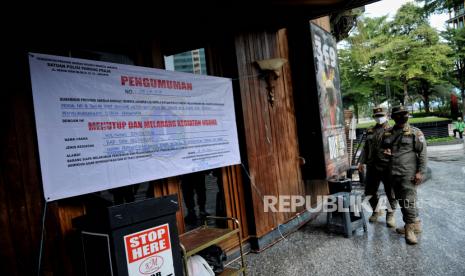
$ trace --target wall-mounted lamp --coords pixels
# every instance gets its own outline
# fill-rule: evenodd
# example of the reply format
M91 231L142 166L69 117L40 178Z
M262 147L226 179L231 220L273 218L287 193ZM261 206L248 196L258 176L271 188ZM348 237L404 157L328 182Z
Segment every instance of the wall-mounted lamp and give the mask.
M277 79L280 75L280 71L282 67L287 61L286 59L280 58L274 58L272 59L268 59L256 61L257 64L263 74L263 78L265 79L267 86L268 95L268 99L271 105L272 107L274 103L274 86L273 81Z

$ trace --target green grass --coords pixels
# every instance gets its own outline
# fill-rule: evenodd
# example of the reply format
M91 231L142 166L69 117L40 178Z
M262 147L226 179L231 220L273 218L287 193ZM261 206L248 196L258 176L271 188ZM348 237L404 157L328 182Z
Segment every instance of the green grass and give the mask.
M450 137L433 137L426 139L427 143L428 144L432 144L436 143L452 141L455 140L455 137L448 136Z
M413 118L409 118L409 123L420 123L431 122L444 121L449 120L448 118L436 117L433 116L429 117ZM375 125L375 123L373 120L372 122L362 123L357 125L357 128L367 128ZM389 120L390 125L392 126L394 125L394 121L393 120Z

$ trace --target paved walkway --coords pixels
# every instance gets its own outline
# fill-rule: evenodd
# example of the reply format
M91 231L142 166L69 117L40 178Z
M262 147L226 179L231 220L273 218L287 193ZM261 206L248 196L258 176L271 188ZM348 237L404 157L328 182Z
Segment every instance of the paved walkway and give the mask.
M419 245L411 246L405 243L404 237L385 227L385 222L384 218L377 223L368 224L368 233L358 232L353 238L348 239L336 234L328 234L325 229L325 216L321 215L315 220L272 247L259 254L247 254L248 270L248 275L406 275L465 275L465 153L463 149L449 148L444 148L440 150L431 150L429 156L429 166L433 172L433 177L419 188L419 198L423 204L420 214L425 231L419 236ZM396 218L399 225L403 225L400 211L396 211Z

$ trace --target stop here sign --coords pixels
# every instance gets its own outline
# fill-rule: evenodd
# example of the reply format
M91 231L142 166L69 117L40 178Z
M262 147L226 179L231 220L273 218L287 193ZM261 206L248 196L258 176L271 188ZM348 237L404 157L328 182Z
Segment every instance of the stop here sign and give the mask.
M175 275L174 272L173 259L168 224L161 225L124 236L125 250L129 276L139 275L150 276L164 276Z

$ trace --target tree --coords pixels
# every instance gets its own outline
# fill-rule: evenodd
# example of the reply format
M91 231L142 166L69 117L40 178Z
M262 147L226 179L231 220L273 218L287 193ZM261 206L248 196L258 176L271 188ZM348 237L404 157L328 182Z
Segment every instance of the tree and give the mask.
M445 97L446 93L449 96L451 89L450 85L446 82L437 81L435 85L424 79L419 79L411 82L411 86L412 90L416 91L419 98L416 98L422 102L423 102L426 113L430 113L430 102L434 99L444 105L445 101L446 103Z
M430 87L440 82L447 69L451 64L451 60L448 55L452 52L447 45L439 41L439 36L435 30L429 25L427 19L424 14L422 8L408 2L399 9L391 25L389 34L386 38L384 45L378 50L380 62L373 68L371 75L378 78L383 76L393 78L398 80L402 83L404 95L402 102L406 106L410 102L408 89L410 81L416 81L418 89L425 103L425 109L429 113L429 105Z
M441 35L447 40L448 44L452 49L450 56L454 61L454 65L450 71L451 78L448 78L452 84L460 89L462 101L462 115L465 116L465 27L458 29L448 29Z
M415 78L413 78L419 82L419 88L417 91L423 99L426 113L430 112L429 108L430 98L434 91L434 87L443 83L443 80L447 71L452 65L452 59L450 58L451 50L448 46L442 43L439 43L439 36L436 31L429 26L423 25L413 32L417 40L421 42L417 48L413 49L412 56L418 62L412 67L417 70Z
M463 0L416 0L416 2L423 3L424 3L423 9L426 15L427 14L428 15L434 13L442 13L447 12L455 7L456 7L463 3Z
M424 103L426 111L429 112L430 101L435 92L435 87L442 84L447 72L452 65L452 51L448 45L440 41L437 31L429 25L427 17L422 8L411 3L407 3L400 8L392 21L387 21L386 17L374 18L359 18L356 29L346 41L345 48L339 52L341 72L341 88L345 103L354 106L358 116L358 106L363 104L372 103L376 105L386 100L387 82L392 89L394 98L400 92L399 102L408 105L412 98L418 95ZM411 90L412 96L408 95Z
M449 29L441 34L448 41L448 45L453 49L451 56L454 60L454 66L450 73L451 78L449 78L451 83L460 89L462 101L462 113L465 117L465 28L457 29ZM424 6L423 8L426 15L429 15L433 13L441 13L448 12L455 8L459 7L463 2L463 0L415 0L418 2L423 2Z
M432 95L434 99L438 104L438 109L443 113L448 113L447 110L451 111L450 110L450 96L452 89L453 91L453 86L448 82L447 81L440 84L436 85L432 87Z
M380 91L380 87L384 87L384 82L373 79L370 74L374 65L377 63L376 57L372 52L378 47L379 39L387 30L386 17L374 18L358 18L356 29L346 41L344 48L339 50L339 60L341 79L341 89L345 105L353 105L356 117L359 117L359 106L365 106L372 101L375 105L380 103L382 96L376 91Z
M362 105L366 105L369 101L370 96L372 89L372 82L368 77L362 73L364 72L357 67L358 63L353 60L353 56L351 50L347 49L339 50L339 61L340 71L341 85L341 89L343 96L344 105L349 106L353 106L355 115L358 121L360 109L358 108Z

